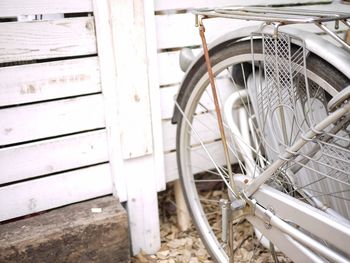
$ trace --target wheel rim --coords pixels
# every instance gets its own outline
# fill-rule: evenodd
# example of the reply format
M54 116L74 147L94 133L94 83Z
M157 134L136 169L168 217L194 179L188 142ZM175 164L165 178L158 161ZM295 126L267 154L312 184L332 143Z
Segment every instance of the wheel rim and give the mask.
M185 189L187 202L188 202L192 214L195 219L197 227L203 239L215 260L222 262L229 261L226 253L217 238L217 234L215 234L208 222L204 211L202 207L201 199L197 191L195 179L193 175L191 164L192 159L190 146L191 135L185 131L189 129L189 125L182 119L181 131L178 132L181 136L179 140L179 145L178 149L180 150L179 161L182 171L182 182ZM189 101L194 101L192 107L187 107L185 110L185 115L189 116L189 121L193 123L193 115L196 110L201 97L208 84L208 80L206 76L203 76L197 83L192 94L196 94L190 97ZM252 59L251 54L243 54L245 55L240 55L224 60L212 67L216 75L233 65L251 61ZM313 81L322 85L322 89L326 90L328 94L332 96L338 92L335 89L329 85L321 78L312 72L308 72L308 77ZM255 61L261 61L263 56L255 53L254 57Z

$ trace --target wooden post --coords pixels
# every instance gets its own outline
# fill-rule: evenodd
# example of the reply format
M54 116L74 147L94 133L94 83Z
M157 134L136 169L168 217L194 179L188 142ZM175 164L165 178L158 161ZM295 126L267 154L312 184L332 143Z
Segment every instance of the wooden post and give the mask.
M119 117L118 112L118 93L116 75L116 68L114 58L114 54L110 23L110 12L108 2L108 0L93 0L93 6L95 21L97 40L98 57L100 68L100 72L102 91L104 100L106 124L109 157L113 186L113 194L118 197L122 201L126 201L127 197L125 177L125 173L123 173L123 160L120 146L121 142L120 136L121 132L121 128L118 121Z
M110 11L110 24L114 55L114 62L116 69L116 85L118 100L118 118L120 133L115 135L120 136L121 157L123 165L121 170L126 181L127 205L133 254L137 254L142 250L148 253L156 253L160 247L160 237L158 213L157 190L165 187L162 159L162 146L159 142L161 135L160 114L160 109L154 105L150 106L151 96L158 95L154 88L158 89L157 80L153 77L156 64L152 55L152 48L147 46L147 41L151 38L146 36L146 24L150 24L151 18L145 15L145 8L150 8L150 4L146 4L141 0L108 0Z
M191 225L191 218L186 205L182 189L181 184L179 180L175 180L174 185L174 192L176 205L177 217L177 223L180 230L181 231L185 231L189 229Z

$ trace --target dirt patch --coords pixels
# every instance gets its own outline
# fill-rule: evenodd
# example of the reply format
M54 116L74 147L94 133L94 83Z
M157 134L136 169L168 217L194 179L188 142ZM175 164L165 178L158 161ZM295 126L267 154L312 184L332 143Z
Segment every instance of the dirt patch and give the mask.
M159 207L161 227L160 231L161 237L161 248L155 255L147 255L142 252L132 258L132 263L144 263L148 262L155 263L180 263L184 262L197 263L208 263L213 262L210 256L200 238L195 228L192 223L190 230L184 231L180 231L177 226L176 217L176 205L174 201L173 190L170 184L167 190L159 194ZM254 230L247 221L242 221L234 227L235 237L235 253L234 262L253 262L262 263L275 262L269 250L263 247L255 236ZM278 253L279 262L292 262L282 255ZM217 221L220 222L221 218L217 218Z

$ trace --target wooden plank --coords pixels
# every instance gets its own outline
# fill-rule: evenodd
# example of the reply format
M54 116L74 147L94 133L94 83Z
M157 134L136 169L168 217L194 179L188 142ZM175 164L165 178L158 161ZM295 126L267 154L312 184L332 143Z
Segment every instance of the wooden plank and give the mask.
M119 202L112 195L67 206L47 212L43 214L9 223L0 225L0 262L80 262L101 262L108 263L112 262L125 263L130 263L130 253L128 223L127 213ZM92 208L99 209L98 213L94 212Z
M107 148L110 162L112 180L113 182L113 194L118 197L122 202L127 201L126 178L126 174L123 170L123 159L121 145L121 136L120 117L118 113L118 107L119 103L116 74L116 68L114 60L114 54L113 43L110 24L110 15L109 0L93 0L94 11L98 52L98 58L100 67L102 91L104 103L104 109L106 121L107 138L108 142Z
M194 129L200 137L203 142L210 142L220 138L220 134L217 125L217 121L215 117L212 113L205 113L203 114L196 115L195 119L193 122L193 127ZM164 151L166 152L171 151L176 149L176 125L172 124L170 120L163 120L163 137ZM193 143L199 144L198 138L194 137Z
M194 150L192 154L192 161L193 169L194 173L202 172L209 169L213 169L214 166L206 154L201 146L197 146ZM169 182L173 181L179 178L178 171L177 167L176 152L165 153L166 180ZM210 143L206 144L206 147L215 159L219 165L225 165L225 159L222 145L221 141L217 141ZM232 155L232 163L236 162Z
M238 0L233 1L231 0L200 0L202 1L194 0L180 0L176 1L170 0L154 0L155 6L155 11L174 10L178 10L198 8L206 8L222 6L230 6L234 5L236 6L259 5L265 5L298 4L321 3L321 2L328 3L332 1L328 0L271 0L256 0L252 1Z
M27 141L42 138L55 136L104 127L105 123L103 107L103 100L102 95L98 94L70 99L62 100L19 107L13 107L0 110L0 145L4 145Z
M5 106L24 103L33 102L86 94L101 92L100 82L99 67L98 62L96 57L85 58L34 64L0 68L0 98L0 106Z
M156 253L160 247L160 240L157 199L157 184L154 172L158 172L154 158L155 154L153 141L152 112L150 101L150 85L158 89L158 85L154 85L153 75L149 77L148 74L152 73L150 66L148 50L146 46L146 24L149 23L146 13L149 7L141 0L110 0L112 33L115 50L115 62L117 69L117 84L120 101L119 109L120 115L120 124L122 128L122 143L124 162L123 172L127 175L128 211L133 253L137 254L140 250L150 253Z
M184 74L180 67L179 60L180 51L173 51L171 52L163 52L158 54L159 76L159 83L161 86L164 85L175 85L181 82L182 78L183 78Z
M14 61L22 61L49 58L96 54L96 42L94 25L94 21L93 17L82 17L78 18L71 18L49 21L18 22L0 23L0 63Z
M25 144L14 147L0 149L0 168L1 172L0 179L0 184L21 180L52 173L55 173L80 167L108 161L106 130L104 130L75 135L62 137L60 138L33 143Z
M139 157L153 152L152 131L149 92L149 86L147 56L144 22L144 14L142 1L137 0L133 1L127 0L110 1L112 34L113 38L115 55L114 57L118 76L117 81L118 91L120 98L119 112L121 117L120 121L122 129L122 151L124 159Z
M181 82L184 76L184 72L181 70L179 60L180 54L180 50L175 50L177 51L162 52L158 53L159 80L159 84L162 86L171 85L175 85ZM200 53L201 49L199 48L194 48L192 49L194 56L196 56Z
M0 221L46 210L64 205L89 199L100 196L106 195L112 193L112 185L109 164L100 165L47 177L10 185L0 188L0 201L1 205L0 216Z
M54 1L46 0L33 0L29 1L17 0L0 0L0 17L6 17L22 15L43 14L69 13L88 12L92 12L92 7L91 0L77 0L73 1L67 0Z

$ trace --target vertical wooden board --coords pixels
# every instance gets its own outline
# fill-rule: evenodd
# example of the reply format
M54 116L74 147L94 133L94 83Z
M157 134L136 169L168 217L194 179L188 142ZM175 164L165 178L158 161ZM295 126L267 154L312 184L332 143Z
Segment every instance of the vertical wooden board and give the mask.
M0 0L0 17L7 17L21 15L44 14L70 13L85 12L92 12L92 7L91 0L77 0L73 1L67 0L54 1L46 0L32 0L28 1L18 0Z
M105 127L105 121L103 107L103 99L101 94L49 102L30 105L19 107L13 107L0 110L0 145L5 145L32 140L66 134L82 131Z
M200 1L196 0L180 0L176 1L170 0L154 0L155 4L155 9L158 11L170 10L174 10L178 9L179 10L197 8L205 8L225 6L230 6L234 5L236 6L259 5L277 5L286 4L284 5L297 4L324 3L330 3L330 0L271 0L256 0L252 1L238 0L233 1L231 0L204 0Z
M94 21L93 17L82 17L78 18L71 18L48 21L18 22L0 23L0 63L15 61L22 61L49 58L74 56L96 54L96 42L94 25Z
M115 62L117 70L117 83L120 100L119 110L121 118L122 136L122 147L123 157L126 159L138 157L147 154L151 154L153 150L149 91L149 86L147 56L144 22L144 10L143 1L139 0L132 1L126 0L113 0L110 2L112 21L111 20L115 55Z
M104 103L104 107L106 122L106 127L108 144L107 148L109 156L113 186L113 194L123 201L127 201L126 180L126 173L123 172L123 160L121 148L121 137L120 116L118 112L119 99L116 75L116 67L114 61L114 53L110 22L110 15L109 0L93 0L93 4L96 28L96 32L98 53L98 58L100 67L102 91Z
M125 160L125 172L127 173L128 205L127 207L128 211L131 238L133 246L133 253L134 255L138 254L141 250L147 253L152 254L156 253L160 247L160 242L158 204L156 186L156 179L154 175L154 170L153 159L151 155L147 155L139 158L136 158Z
M0 68L0 106L5 106L24 103L40 101L79 95L99 92L101 91L99 69L98 62L96 57L85 58L34 64Z
M0 184L21 180L43 175L72 169L104 162L108 162L106 131L101 129L101 131L91 132L77 135L61 137L60 138L33 143L25 144L13 147L0 149Z
M156 183L157 191L165 190L166 185L165 181L165 177L163 147L163 141L158 138L162 138L161 108L160 101L160 95L158 74L157 55L156 33L155 24L154 6L153 1L144 1L145 30L147 54L148 60L148 69L149 91L150 102L151 118L152 127L153 147L153 158L154 162Z
M47 177L6 186L0 188L0 201L1 205L0 216L0 221L46 210L65 205L112 193L112 185L109 164L103 164L95 166Z

